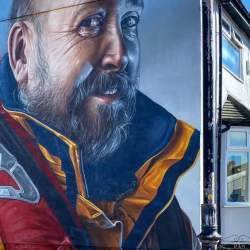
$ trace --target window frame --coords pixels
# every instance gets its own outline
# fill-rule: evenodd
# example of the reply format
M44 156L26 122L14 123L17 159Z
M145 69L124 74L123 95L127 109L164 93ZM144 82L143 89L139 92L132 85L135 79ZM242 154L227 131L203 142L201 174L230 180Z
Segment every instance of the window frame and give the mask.
M223 167L224 165L224 176L223 180L224 184L224 207L250 207L250 128L246 127L231 127L229 131L227 131L226 138L226 149L224 162ZM248 180L247 185L248 183L248 201L246 202L232 202L228 201L227 192L227 176L228 168L227 164L228 158L229 153L233 153L231 152L247 152L248 154L248 172L247 176ZM230 146L230 133L232 132L246 132L247 136L247 145L244 147L234 146Z
M237 75L233 72L225 65L224 65L222 61L222 67L226 70L234 77L239 81L242 83L244 83L243 61L243 40L241 35L240 34L232 24L226 19L228 18L223 17L222 19L222 23L224 22L230 29L229 33L227 30L223 28L223 23L222 26L222 35L232 46L238 50L239 50L240 56L240 76ZM236 37L238 36L240 39L240 40Z
M232 27L228 21L223 17L222 20L222 32L226 34L227 36L231 37ZM227 29L224 29L223 22L229 27L229 31L228 33Z

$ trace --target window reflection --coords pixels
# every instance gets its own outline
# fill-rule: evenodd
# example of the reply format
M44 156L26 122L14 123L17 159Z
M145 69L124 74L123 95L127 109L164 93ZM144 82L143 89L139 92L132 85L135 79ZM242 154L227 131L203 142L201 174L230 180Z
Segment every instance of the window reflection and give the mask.
M230 202L248 202L248 153L246 152L232 152L228 154L227 165L227 200Z
M236 132L230 132L229 143L230 146L233 147L246 147L247 145L247 133L245 132L238 132L234 131Z
M240 49L235 46L223 36L222 37L222 61L223 65L227 68L233 73L240 78L241 76L241 72L240 62L241 60Z

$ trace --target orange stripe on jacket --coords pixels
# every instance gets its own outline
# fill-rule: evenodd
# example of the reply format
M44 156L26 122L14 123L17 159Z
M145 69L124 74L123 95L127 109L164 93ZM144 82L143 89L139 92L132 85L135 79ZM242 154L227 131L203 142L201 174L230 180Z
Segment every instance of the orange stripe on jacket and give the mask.
M3 243L0 237L0 250L5 250L4 244Z
M171 140L165 148L157 155L148 160L136 173L139 184L135 193L115 204L112 202L99 202L98 206L105 211L105 213L111 217L113 222L120 219L123 223L123 239L126 239L129 234L132 230L135 223L143 210L155 197L164 177L170 168L176 163L182 159L187 149L194 130L191 126L181 121L177 121L175 132ZM114 248L118 248L119 237L122 232L118 233L117 227L112 229L107 230L99 228L90 228L87 229L93 243L98 246L101 242L97 239L102 239L102 244L106 246L112 245Z
M185 123L181 121L177 121L176 129L174 134L171 140L165 149L159 155L148 161L136 172L136 176L139 182L139 186L135 193L129 197L124 199L120 203L119 210L120 214L123 218L124 226L124 237L126 238L131 231L135 223L139 217L145 206L147 206L155 197L163 179L168 170L176 163L182 159L186 151L190 141L192 135L194 131L192 127Z

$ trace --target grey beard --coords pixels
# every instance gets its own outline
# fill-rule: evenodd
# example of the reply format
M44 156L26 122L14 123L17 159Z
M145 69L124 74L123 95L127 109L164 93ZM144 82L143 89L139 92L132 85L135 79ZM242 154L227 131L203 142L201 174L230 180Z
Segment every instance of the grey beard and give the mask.
M108 73L110 74L101 73L93 78L94 74L86 79L86 81L76 84L68 104L69 111L68 109L66 120L64 122L64 131L80 145L86 163L95 163L106 158L117 150L121 144L127 137L129 129L129 125L133 116L135 108L136 85L129 81L128 76L124 73ZM104 93L105 91L117 89L117 98L111 104L102 104L98 106L94 116L89 111L87 103L88 97Z
M82 151L83 160L87 164L95 164L105 159L114 153L127 138L130 123L134 113L135 108L136 84L130 80L126 73L97 73L93 72L84 82L76 82L71 95L68 99L62 90L58 89L59 84L57 84L50 78L49 67L41 47L38 46L37 60L36 67L36 79L37 84L31 90L21 86L19 93L20 100L23 104L27 112L31 114L36 118L62 132L77 143ZM94 116L92 115L87 104L88 97L96 95L102 95L105 91L115 89L117 89L117 98L111 104L103 104L98 106ZM63 100L67 102L67 111L63 114L59 114L58 109Z

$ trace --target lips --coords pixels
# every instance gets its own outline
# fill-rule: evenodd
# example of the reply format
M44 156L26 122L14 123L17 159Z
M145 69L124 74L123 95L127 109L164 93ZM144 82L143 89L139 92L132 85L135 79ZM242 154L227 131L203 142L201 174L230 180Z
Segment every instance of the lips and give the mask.
M118 95L118 89L116 88L114 89L110 89L100 93L96 94L92 96L97 102L102 103L111 103L117 99Z

